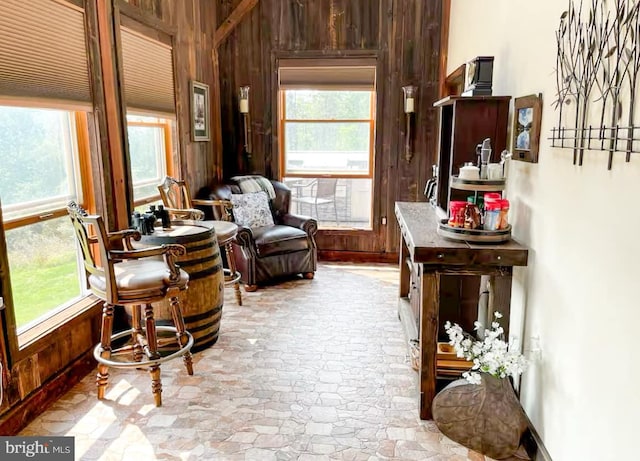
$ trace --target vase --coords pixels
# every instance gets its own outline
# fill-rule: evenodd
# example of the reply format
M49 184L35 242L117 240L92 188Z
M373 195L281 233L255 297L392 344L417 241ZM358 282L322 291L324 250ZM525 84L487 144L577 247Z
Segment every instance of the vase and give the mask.
M435 396L432 407L434 421L441 432L451 439L471 449L495 459L509 458L518 452L522 436L527 428L527 419L508 378L501 379L485 373L480 373L481 383L476 385L462 379L452 382Z

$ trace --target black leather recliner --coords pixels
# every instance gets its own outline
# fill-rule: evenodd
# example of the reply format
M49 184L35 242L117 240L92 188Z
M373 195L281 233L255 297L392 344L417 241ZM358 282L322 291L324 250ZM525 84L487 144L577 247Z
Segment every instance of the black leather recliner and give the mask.
M241 279L246 291L255 291L258 285L263 285L288 275L302 274L306 278L313 278L317 265L317 249L315 239L318 227L316 219L289 213L291 192L287 186L279 181L271 180L276 196L269 202L275 225L271 226L251 228L240 225L234 246L234 253L237 269L241 274ZM196 198L215 200L231 200L231 194L238 194L242 192L237 182L230 180L224 183L202 188L197 194ZM205 220L224 220L223 211L210 208L201 208L205 213Z

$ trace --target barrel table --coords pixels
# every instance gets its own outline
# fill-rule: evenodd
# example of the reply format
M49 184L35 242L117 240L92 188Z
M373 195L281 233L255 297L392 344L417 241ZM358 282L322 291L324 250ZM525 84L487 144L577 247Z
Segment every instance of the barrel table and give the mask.
M200 221L173 221L171 227L166 229L156 227L153 234L142 236L141 243L145 246L153 246L171 243L183 245L186 249L186 254L177 259L177 264L188 273L190 278L188 288L181 298L181 304L186 328L193 336L195 341L192 351L200 351L214 344L218 340L224 297L224 278L222 261L215 231L211 223ZM163 301L154 304L158 324L162 324L163 319L171 319L170 307L168 302Z

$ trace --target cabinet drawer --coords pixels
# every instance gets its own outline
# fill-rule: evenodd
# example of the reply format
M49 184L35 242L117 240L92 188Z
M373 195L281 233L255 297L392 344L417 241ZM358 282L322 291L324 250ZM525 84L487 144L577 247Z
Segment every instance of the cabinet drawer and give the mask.
M420 251L419 257L421 262L432 265L453 265L458 266L462 265L473 266L523 266L527 264L527 250L499 249L494 248L486 249L469 248L465 249L443 249L434 248Z

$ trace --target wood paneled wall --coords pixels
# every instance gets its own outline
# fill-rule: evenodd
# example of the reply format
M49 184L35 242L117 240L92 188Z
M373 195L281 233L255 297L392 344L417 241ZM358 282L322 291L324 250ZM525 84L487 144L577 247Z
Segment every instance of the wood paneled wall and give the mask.
M448 0L260 0L258 4L223 43L219 50L224 176L229 177L236 173L255 172L272 177L279 177L277 127L277 80L276 57L303 55L342 56L354 54L375 55L379 61L377 80L377 113L374 221L375 239L334 234L329 238L318 237L319 248L334 250L397 252L399 242L393 210L394 202L398 200L414 201L423 199L422 191L434 162L437 138L437 113L432 105L439 97L439 79L441 72L441 37L447 33L442 24L447 12ZM242 156L242 124L237 105L237 90L242 85L251 85L251 127L253 151L251 164ZM402 86L410 84L419 86L413 129L413 159L407 163L404 154L405 116L403 112ZM218 0L218 24L231 13L241 0ZM387 217L387 226L379 225L382 217Z
M192 142L191 138L190 103L190 81L194 80L209 85L213 92L215 79L212 56L213 50L213 35L217 25L216 4L211 0L126 0L133 8L121 7L121 13L132 15L151 25L157 23L159 27L167 28L174 36L174 51L176 98L176 106L178 117L178 127L177 140L179 144L180 158L179 163L183 178L189 182L191 190L195 191L222 176L222 161L221 152L216 151L213 141ZM219 124L218 120L211 120L211 140L215 137ZM217 111L211 110L212 117ZM211 101L215 100L211 93Z

